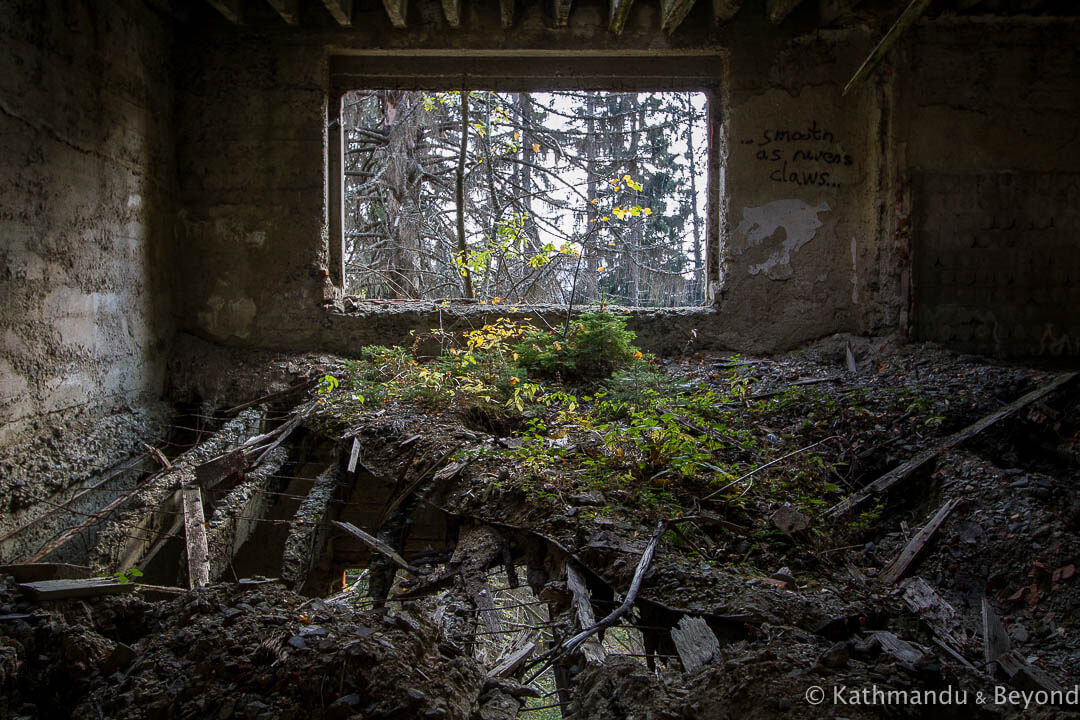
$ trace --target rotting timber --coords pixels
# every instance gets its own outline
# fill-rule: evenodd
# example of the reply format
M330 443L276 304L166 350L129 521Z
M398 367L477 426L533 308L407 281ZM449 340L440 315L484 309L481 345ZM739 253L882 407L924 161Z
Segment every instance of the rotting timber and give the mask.
M86 657L82 687L63 706L118 717L148 717L162 708L139 698L164 681L163 667L187 668L204 696L177 701L186 712L228 701L231 714L294 716L313 699L301 690L304 662L335 679L314 701L326 717L514 717L525 705L577 718L642 717L815 716L801 698L810 684L984 690L996 684L1052 690L1076 683L1076 628L1067 619L1080 594L1074 576L1078 502L1066 483L1075 466L1080 418L1074 377L1026 368L991 365L918 346L899 350L856 342L855 350L830 342L779 358L704 357L663 360L632 357L575 386L564 368L531 376L506 359L455 376L451 352L442 366L384 347L355 360L324 358L308 374L323 378L299 404L273 399L235 411L219 431L151 476L105 521L89 563L98 574L142 569L138 593L95 597L91 581L69 580L65 592L90 593L97 615L72 636ZM210 586L190 591L180 492L197 487L205 510ZM13 638L45 616L5 585L5 613L25 616L0 625ZM829 511L885 477L889 486L846 512ZM396 689L373 678L379 662L405 678ZM34 659L23 655L11 683L26 687ZM72 611L62 597L46 609L74 627ZM880 709L858 707L849 717L878 716ZM911 458L923 460L895 480Z

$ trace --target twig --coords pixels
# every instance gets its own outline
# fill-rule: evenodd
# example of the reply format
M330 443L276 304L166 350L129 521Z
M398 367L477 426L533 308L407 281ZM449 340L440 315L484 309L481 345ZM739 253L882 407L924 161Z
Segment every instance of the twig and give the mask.
M751 477L760 471L796 455L811 449L831 440L840 439L840 435L834 435L799 449L781 457L773 460L754 469L701 499L701 501L709 500L731 487Z
M572 652L589 638L600 631L615 624L617 620L627 613L634 604L645 574L651 563L660 539L667 527L668 520L661 520L654 531L638 563L628 591L621 604L607 616L591 627L583 630L568 640L564 641L536 661L539 662L547 658L541 668L530 676L524 683L526 685L532 682L564 655Z

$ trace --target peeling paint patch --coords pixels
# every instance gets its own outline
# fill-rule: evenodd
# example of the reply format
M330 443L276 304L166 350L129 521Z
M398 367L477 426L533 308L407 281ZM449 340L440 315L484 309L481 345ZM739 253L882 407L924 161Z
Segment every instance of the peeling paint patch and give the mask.
M760 207L744 207L742 219L735 230L746 238L745 248L758 246L775 237L779 230L783 230L782 244L762 263L748 266L749 275L756 275L763 272L772 280L784 280L792 277L791 255L814 238L816 230L824 224L817 216L832 209L825 201L814 207L798 199L776 200Z

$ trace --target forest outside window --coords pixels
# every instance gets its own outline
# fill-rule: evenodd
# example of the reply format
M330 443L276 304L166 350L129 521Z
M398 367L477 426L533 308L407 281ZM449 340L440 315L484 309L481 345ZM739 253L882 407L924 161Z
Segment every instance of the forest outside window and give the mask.
M605 304L646 307L699 305L707 301L709 243L709 100L703 92L604 92L569 90L537 92L371 89L344 93L341 106L342 257L344 293L359 299L470 299L486 303L529 304Z

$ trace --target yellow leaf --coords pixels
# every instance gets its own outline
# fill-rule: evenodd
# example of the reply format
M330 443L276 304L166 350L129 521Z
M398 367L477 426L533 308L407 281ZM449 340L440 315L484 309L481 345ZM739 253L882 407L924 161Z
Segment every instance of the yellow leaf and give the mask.
M596 270L600 273L604 272L606 270L606 266L601 266Z
M538 144L533 144L532 148L534 152L539 152L540 150L540 145Z
M640 351L633 353L633 357L636 359L640 359L642 357L642 353Z
M520 134L519 132L515 132L514 131L513 136L515 140L519 140L520 138Z
M603 216L600 220L606 222L610 220L610 217L608 216Z
M645 208L641 211L645 214L644 215L648 216L652 214L652 212L651 208Z
M608 246L613 247L617 244L613 241L608 242Z

